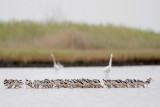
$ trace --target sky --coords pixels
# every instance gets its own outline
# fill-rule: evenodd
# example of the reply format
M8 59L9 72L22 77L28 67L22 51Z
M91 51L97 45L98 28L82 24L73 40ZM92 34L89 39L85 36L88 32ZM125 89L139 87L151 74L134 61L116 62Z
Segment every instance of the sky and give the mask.
M0 21L24 20L40 21L69 21L78 23L97 24L111 24L119 26L120 25L146 30L152 30L156 32L160 32L160 0L0 0Z

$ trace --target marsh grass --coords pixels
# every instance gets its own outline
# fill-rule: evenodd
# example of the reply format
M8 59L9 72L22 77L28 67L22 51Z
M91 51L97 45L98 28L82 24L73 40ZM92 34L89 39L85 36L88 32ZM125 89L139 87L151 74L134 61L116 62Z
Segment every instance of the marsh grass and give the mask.
M102 62L108 62L111 53L115 54L114 55L113 60L115 62L120 62L122 63L130 61L132 62L136 61L149 61L160 60L160 51L154 50L140 50L142 51L130 50L53 50L47 49L43 50L31 49L5 49L1 49L0 52L0 60L6 60L20 62L26 63L31 62L52 62L52 58L50 56L51 53L54 53L56 57L56 60L65 63L74 63L78 62L87 63L97 62L95 63Z
M23 62L35 62L33 61L42 62L46 62L51 61L50 54L53 53L55 54L58 61L75 63L73 62L100 62L98 61L104 62L109 59L109 55L111 52L115 54L114 57L114 61L118 61L123 62L133 60L149 60L160 59L160 33L155 33L151 31L144 31L132 28L129 28L121 26L116 27L112 25L91 25L71 23L67 22L59 23L47 22L49 23L40 23L25 21L20 22L0 22L0 60L7 60Z
M0 22L0 48L37 48L42 49L40 48L61 49L103 49L107 50L106 49L110 50L117 49L123 50L127 49L138 49L136 50L143 49L160 49L160 33L156 33L149 31L144 31L136 29L123 27L121 26L118 27L110 25L101 25L93 26L95 25L78 24L66 22L60 23L40 23L25 21L21 21L23 22Z

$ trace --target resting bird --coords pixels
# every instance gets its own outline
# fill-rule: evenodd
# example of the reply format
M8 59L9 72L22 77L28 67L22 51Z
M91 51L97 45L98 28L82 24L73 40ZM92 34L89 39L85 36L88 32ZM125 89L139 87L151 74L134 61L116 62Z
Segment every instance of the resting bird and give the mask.
M55 70L60 70L58 69L63 68L63 64L62 66L59 62L57 64L55 58L55 57L52 53L51 56L53 59L53 65Z
M108 78L109 80L109 74L111 70L112 62L112 58L113 54L111 52L110 58L109 65L104 68L105 76L106 81Z

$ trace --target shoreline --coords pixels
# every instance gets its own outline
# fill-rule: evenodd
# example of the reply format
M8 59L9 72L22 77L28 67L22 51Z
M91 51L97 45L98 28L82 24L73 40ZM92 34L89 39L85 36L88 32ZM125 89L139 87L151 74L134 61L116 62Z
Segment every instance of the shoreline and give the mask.
M53 63L51 62L26 62L28 63L20 62L4 61L0 61L0 67L52 67L53 65ZM160 60L155 60L151 61L133 61L119 62L113 61L112 64L114 66L130 66L141 65L139 66L146 65L160 65ZM71 66L75 67L80 66L107 66L108 64L108 62L84 62L78 61L80 62L73 62L75 63L67 62L61 62L61 64L62 64L66 67L71 67Z
M57 62L59 62L65 66L107 66L109 62L110 57L110 53L112 53L114 54L113 59L113 66L117 66L136 65L160 65L160 51L158 50L138 50L140 51L135 50L129 51L131 50L122 50L118 51L114 50L75 50L41 50L27 49L29 50L24 49L24 50L19 49L15 50L17 49L8 50L10 49L6 49L4 50L0 50L0 67L52 67L53 65L53 60L50 55L52 53L54 53Z

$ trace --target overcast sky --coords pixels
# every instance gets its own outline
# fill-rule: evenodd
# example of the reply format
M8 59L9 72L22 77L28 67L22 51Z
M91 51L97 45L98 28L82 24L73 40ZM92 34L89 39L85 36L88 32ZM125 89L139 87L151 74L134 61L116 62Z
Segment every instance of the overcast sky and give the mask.
M157 32L160 32L160 0L0 0L0 20L2 21L17 20L27 20L40 21L53 20L60 21L64 20L69 21L81 23L81 22L91 24L107 24L122 25L137 28L148 30L148 29L153 30Z

